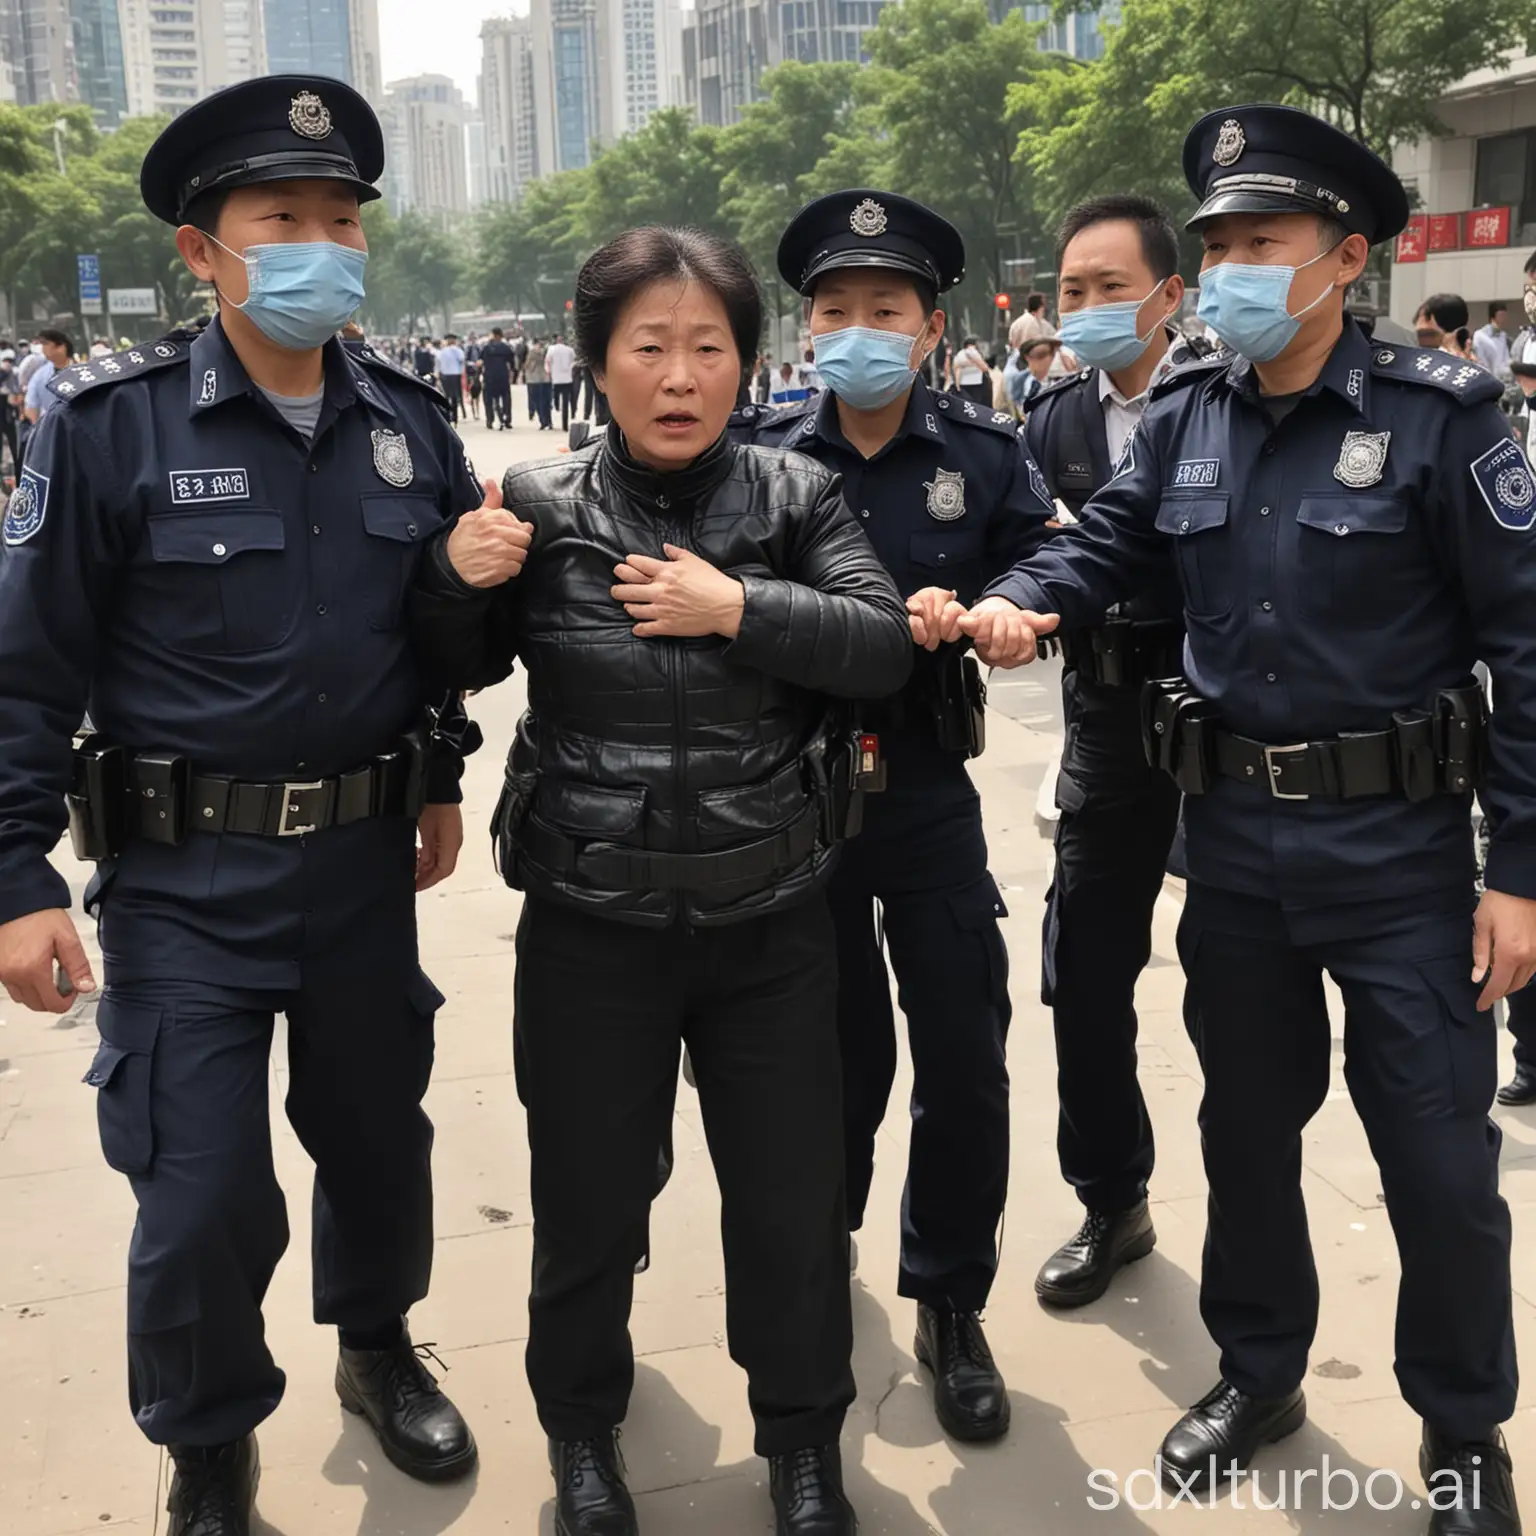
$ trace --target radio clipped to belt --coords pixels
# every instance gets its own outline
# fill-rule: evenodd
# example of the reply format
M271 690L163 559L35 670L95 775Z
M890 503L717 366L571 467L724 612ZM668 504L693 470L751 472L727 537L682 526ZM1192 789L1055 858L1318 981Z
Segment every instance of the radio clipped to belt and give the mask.
M1481 685L1475 681L1437 693L1430 710L1398 711L1392 716L1397 772L1403 795L1412 802L1427 799L1437 793L1467 793L1480 785L1486 770L1488 713L1486 695Z

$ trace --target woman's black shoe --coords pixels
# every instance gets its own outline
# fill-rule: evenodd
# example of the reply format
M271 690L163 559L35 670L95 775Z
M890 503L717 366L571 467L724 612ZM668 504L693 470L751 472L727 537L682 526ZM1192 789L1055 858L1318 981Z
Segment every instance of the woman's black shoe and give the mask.
M776 1536L855 1536L859 1528L857 1517L844 1492L839 1445L807 1448L769 1458L771 1494L776 1513Z
M1049 1306L1064 1309L1087 1305L1103 1296L1120 1268L1151 1253L1157 1239L1146 1200L1122 1212L1089 1211L1077 1233L1048 1259L1039 1272L1035 1286L1038 1298Z
M1455 1441L1425 1423L1419 1461L1432 1511L1426 1536L1521 1536L1521 1523L1516 1502L1511 1459L1501 1434L1496 1429L1477 1441Z
M915 1354L934 1376L935 1409L942 1429L954 1439L967 1442L984 1442L999 1439L1007 1432L1011 1417L1011 1405L1004 1382L988 1346L979 1316L975 1313L941 1310L919 1303Z
M638 1524L633 1502L625 1482L615 1431L603 1435L575 1441L549 1440L550 1461L557 1488L555 1536L638 1536Z
M249 1536L260 1471L255 1434L248 1434L242 1440L214 1447L173 1446L169 1448L175 1469L167 1504L170 1520L167 1536Z
M341 1348L334 1383L343 1408L366 1419L375 1431L386 1457L405 1474L424 1481L447 1481L469 1473L478 1458L475 1440L465 1421L426 1368L417 1350L430 1356L431 1345L414 1346L404 1328L397 1343L383 1350Z
M1175 1490L1200 1491L1231 1475L1232 1464L1243 1470L1262 1446L1283 1439L1298 1430L1306 1420L1305 1398L1301 1388L1282 1398L1259 1399L1248 1396L1223 1380L1180 1419L1161 1444L1160 1456L1164 1484Z

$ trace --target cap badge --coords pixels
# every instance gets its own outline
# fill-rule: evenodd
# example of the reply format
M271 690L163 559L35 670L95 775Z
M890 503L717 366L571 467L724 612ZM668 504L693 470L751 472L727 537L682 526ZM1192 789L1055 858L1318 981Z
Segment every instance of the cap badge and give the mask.
M403 488L413 483L414 469L407 440L403 434L377 429L371 433L374 450L374 462L377 473L387 483L398 488Z
M1345 434L1339 460L1334 469L1334 476L1341 483L1352 488L1361 489L1376 485L1381 481L1391 435L1387 432L1376 434L1352 431Z
M867 198L857 205L850 217L850 226L855 233L863 237L870 238L876 237L884 233L889 225L885 209L874 200Z
M1216 164L1223 167L1230 167L1240 158L1246 147L1246 137L1240 121L1234 119L1228 119L1221 124L1212 157Z
M290 126L297 135L313 140L320 140L329 136L334 128L331 114L318 95L308 90L298 93L292 100L289 116Z
M929 514L937 520L947 522L957 520L965 514L963 473L936 468L934 482L923 482L928 493L926 506Z

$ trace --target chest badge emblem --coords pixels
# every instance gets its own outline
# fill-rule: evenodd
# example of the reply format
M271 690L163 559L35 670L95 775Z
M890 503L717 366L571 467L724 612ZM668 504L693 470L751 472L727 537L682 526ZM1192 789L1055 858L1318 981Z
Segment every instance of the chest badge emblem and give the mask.
M957 520L965 514L963 473L938 468L933 482L923 482L928 492L926 507L929 514L937 520L947 522Z
M1339 482L1349 487L1359 489L1376 485L1381 481L1391 434L1387 432L1377 434L1351 431L1346 433L1334 475Z
M387 483L398 488L409 486L414 478L414 469L407 440L403 434L377 429L372 432L375 468L381 478Z

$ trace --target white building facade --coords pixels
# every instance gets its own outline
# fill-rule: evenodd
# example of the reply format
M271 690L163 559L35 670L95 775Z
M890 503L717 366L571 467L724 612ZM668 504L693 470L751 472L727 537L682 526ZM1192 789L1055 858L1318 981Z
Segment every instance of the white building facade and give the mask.
M449 77L427 74L389 83L380 115L384 122L388 163L382 189L396 214L410 208L446 223L468 211L469 199L466 146L468 114L462 94Z
M528 182L552 171L555 167L542 156L537 127L532 19L525 17L490 18L481 26L482 64L479 85L480 112L484 124L487 201L516 202Z
M1394 249L1390 303L1391 319L1410 326L1423 299L1438 293L1456 293L1468 301L1473 330L1486 322L1488 304L1498 300L1510 304L1512 322L1520 323L1524 264L1536 249L1536 54L1513 58L1500 68L1474 72L1436 103L1435 112L1451 130L1451 136L1403 146L1394 154L1394 166L1416 199L1414 218Z

